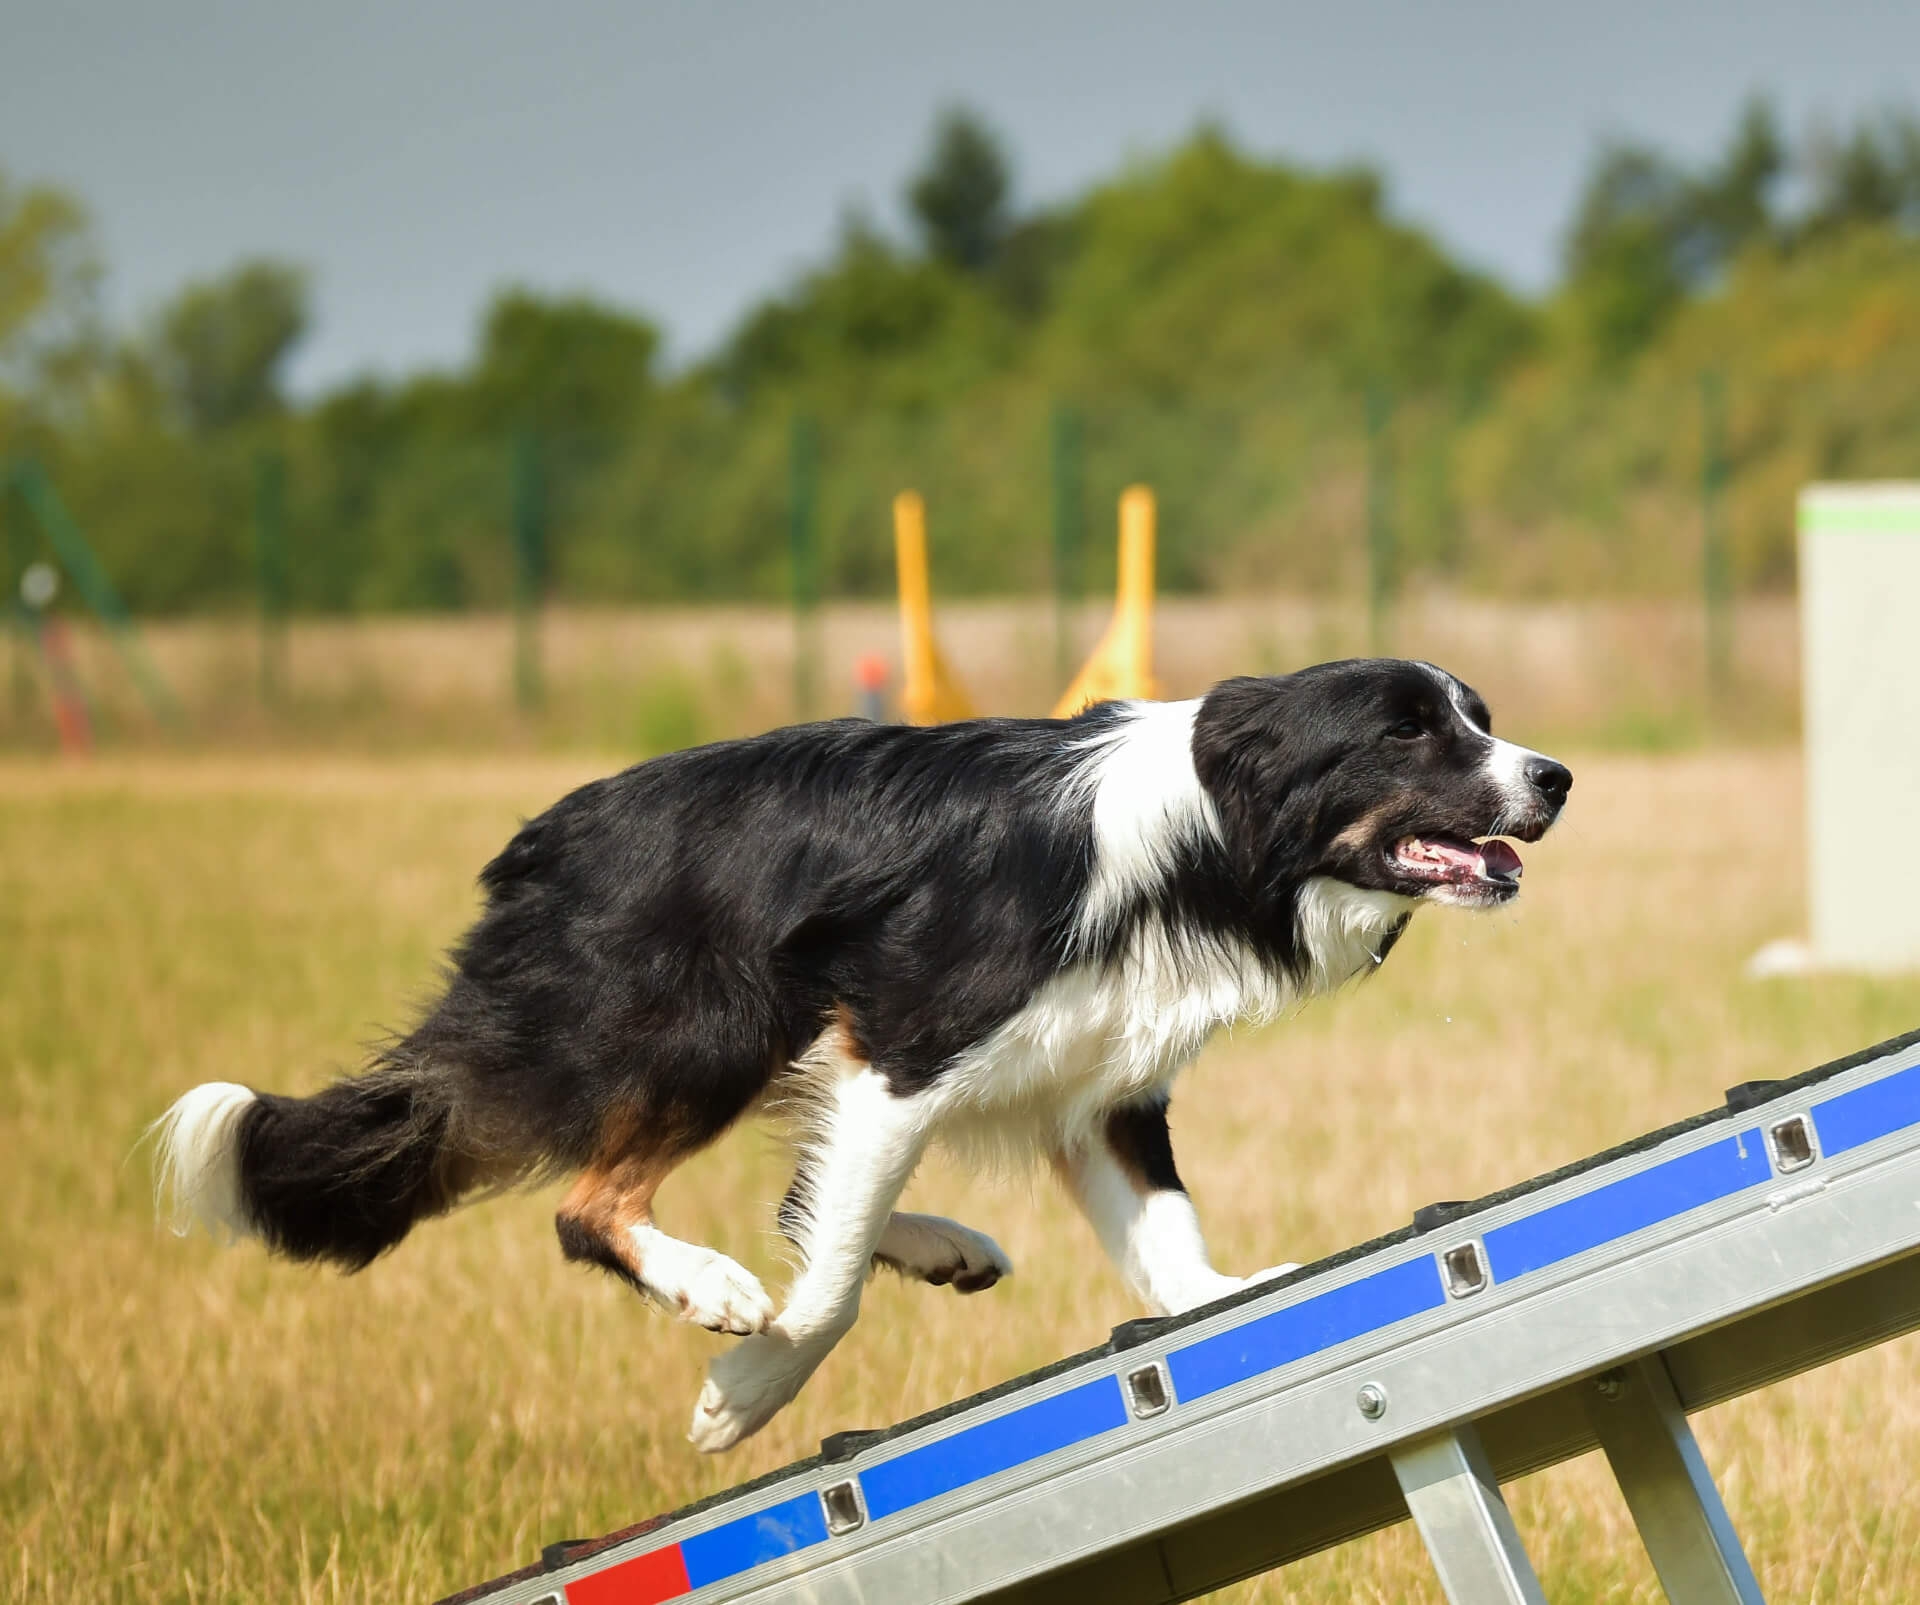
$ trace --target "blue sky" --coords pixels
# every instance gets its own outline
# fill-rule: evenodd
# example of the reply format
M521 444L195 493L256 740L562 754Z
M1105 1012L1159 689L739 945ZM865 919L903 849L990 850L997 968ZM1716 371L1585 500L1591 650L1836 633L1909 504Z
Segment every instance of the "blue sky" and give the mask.
M899 191L941 103L968 101L1008 136L1026 200L1058 197L1213 118L1253 150L1319 164L1365 158L1387 171L1394 209L1523 289L1547 284L1579 174L1602 135L1630 130L1694 157L1715 149L1749 89L1770 89L1793 124L1920 96L1920 4L1864 3L1707 5L1635 0L1581 6L1348 0L1338 5L973 0L969 5L546 0L293 4L280 0L0 0L0 161L14 177L65 183L91 204L109 258L111 313L132 324L181 281L255 252L292 258L314 271L319 322L295 364L298 388L460 360L489 291L505 281L592 292L644 310L666 328L676 358L707 350L741 311L826 250L849 206L897 220Z

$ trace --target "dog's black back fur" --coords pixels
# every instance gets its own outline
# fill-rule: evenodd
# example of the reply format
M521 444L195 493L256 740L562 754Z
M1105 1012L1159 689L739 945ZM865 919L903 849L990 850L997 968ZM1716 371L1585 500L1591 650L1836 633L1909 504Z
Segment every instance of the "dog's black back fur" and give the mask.
M555 1161L585 1163L611 1099L640 1100L643 1116L700 1143L730 1124L813 1038L837 1004L858 1024L862 1045L897 1085L916 1085L1010 1014L1065 960L1072 920L1090 868L1085 804L1062 814L1058 793L1072 758L1057 721L984 720L924 730L847 719L674 754L581 788L526 825L482 874L488 907L458 950L447 995L406 1044L407 1053L459 1068L480 1102L509 1104ZM1080 720L1092 736L1110 713Z

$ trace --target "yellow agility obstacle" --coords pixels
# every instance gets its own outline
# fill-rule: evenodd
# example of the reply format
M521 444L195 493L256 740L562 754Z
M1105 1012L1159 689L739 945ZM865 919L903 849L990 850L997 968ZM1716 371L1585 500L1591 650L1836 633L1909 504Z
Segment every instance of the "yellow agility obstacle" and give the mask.
M1160 690L1152 672L1152 613L1155 579L1156 502L1150 487L1135 484L1121 495L1119 507L1119 548L1115 611L1108 629L1052 712L1055 717L1069 717L1097 701L1156 697ZM893 504L903 664L900 706L906 723L924 725L974 717L974 707L939 651L933 629L924 501L916 491L903 491Z
M933 633L924 501L916 491L904 491L894 498L893 509L902 641L903 672L900 702L906 723L924 725L974 717L975 709L940 655Z
M1106 700L1156 697L1159 689L1152 672L1152 609L1154 596L1156 503L1152 490L1144 485L1133 485L1121 494L1119 510L1119 552L1115 612L1107 631L1054 709L1054 717L1070 717L1093 703Z

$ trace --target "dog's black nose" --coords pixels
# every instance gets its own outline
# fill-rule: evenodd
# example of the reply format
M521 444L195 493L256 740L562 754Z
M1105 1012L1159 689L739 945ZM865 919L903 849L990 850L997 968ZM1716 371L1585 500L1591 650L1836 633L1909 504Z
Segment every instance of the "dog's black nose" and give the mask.
M1556 808L1563 806L1570 792L1573 778L1569 769L1554 760L1537 756L1527 760L1524 771L1527 779L1542 796Z

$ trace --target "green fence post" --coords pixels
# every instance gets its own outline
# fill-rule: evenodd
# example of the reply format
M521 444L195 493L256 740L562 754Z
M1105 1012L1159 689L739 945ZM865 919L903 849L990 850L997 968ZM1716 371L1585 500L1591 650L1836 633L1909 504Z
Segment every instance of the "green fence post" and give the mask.
M545 499L538 445L531 433L523 430L514 437L512 460L512 531L515 565L514 606L514 678L517 704L528 712L540 706L543 689L539 620L545 573Z
M263 450L254 461L254 517L260 629L259 681L262 701L270 706L279 702L285 687L287 598L288 594L285 536L285 459L277 450Z
M814 717L820 677L820 650L819 629L820 571L818 543L818 435L812 418L797 414L791 424L789 460L789 525L794 623L793 697L796 720L804 721Z
M30 714L34 700L34 684L29 662L32 652L25 607L20 594L21 578L30 559L30 537L23 519L15 507L14 464L0 462L0 525L4 525L7 556L4 608L10 627L12 694L15 718L24 719Z
M180 704L146 652L127 609L100 562L38 464L29 459L15 465L14 483L68 576L97 616L104 622L126 668L156 717L169 727L178 728L185 722Z
M1724 696L1730 680L1732 650L1731 567L1724 521L1724 494L1730 471L1726 449L1725 392L1724 376L1716 370L1702 374L1701 387L1703 441L1702 464L1702 568L1707 684L1710 701L1718 703Z
M1366 402L1366 483L1367 589L1369 650L1376 655L1384 654L1388 645L1390 605L1396 588L1395 538L1392 520L1391 399L1384 385L1376 383L1368 386Z
M1051 464L1054 616L1056 683L1064 689L1075 673L1077 658L1072 632L1072 614L1083 593L1082 557L1085 527L1083 425L1080 412L1066 405L1055 405L1051 421Z

